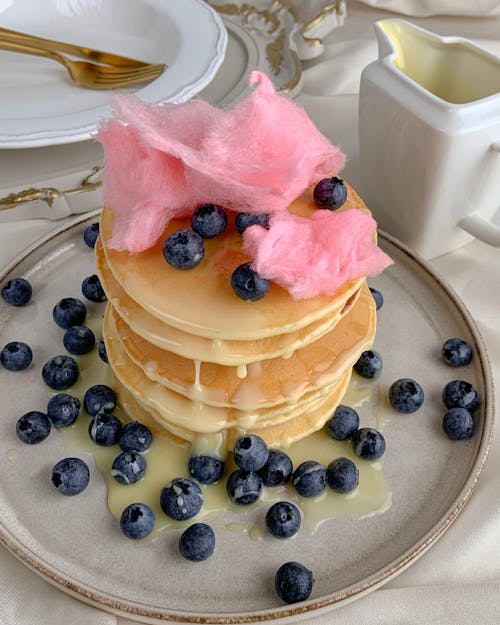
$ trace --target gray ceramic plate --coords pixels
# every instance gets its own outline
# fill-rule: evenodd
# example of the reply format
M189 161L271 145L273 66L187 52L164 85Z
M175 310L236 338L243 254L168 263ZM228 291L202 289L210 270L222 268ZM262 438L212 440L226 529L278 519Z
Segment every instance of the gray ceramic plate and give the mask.
M0 392L2 399L0 430L0 541L24 563L63 590L96 606L145 621L168 620L225 623L280 619L291 621L323 611L369 592L389 580L415 561L450 525L469 499L485 459L493 429L493 401L490 371L484 345L471 318L459 300L430 269L392 239L381 235L381 245L393 258L396 264L371 283L384 293L386 303L380 312L376 348L384 357L384 371L378 383L381 398L394 379L405 376L416 378L427 392L424 407L413 415L389 414L384 430L388 445L383 466L384 477L392 491L392 506L384 513L361 519L337 519L323 524L313 536L301 532L293 541L279 541L266 536L257 543L244 534L227 531L227 519L218 517L212 522L219 538L215 555L198 566L180 559L175 548L178 532L168 532L149 542L125 540L105 506L105 485L91 463L92 485L78 498L62 498L50 485L48 476L55 461L67 454L59 433L34 448L20 443L15 434L15 422L26 410L43 409L48 398L40 380L40 365L61 350L61 332L51 319L52 305L63 296L79 296L81 279L92 272L92 254L82 241L83 228L94 220L96 215L76 221L42 240L10 265L0 278L27 275L34 286L33 302L19 310L0 303L0 344L16 339L28 341L35 354L33 366L21 373L0 372ZM469 441L452 442L443 435L440 424L443 408L439 398L443 384L457 376L474 383L482 398L475 436ZM314 570L315 582L312 598L301 604L282 606L273 589L274 572L281 562L294 559ZM440 346L450 336L462 336L474 346L474 362L463 370L452 370L440 360Z

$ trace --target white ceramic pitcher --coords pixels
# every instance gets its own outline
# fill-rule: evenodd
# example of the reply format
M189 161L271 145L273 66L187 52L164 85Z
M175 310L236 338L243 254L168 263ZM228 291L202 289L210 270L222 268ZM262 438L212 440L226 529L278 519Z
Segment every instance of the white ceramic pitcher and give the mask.
M470 241L473 236L491 245L500 246L500 228L490 221L500 207L500 59L462 38L438 36L403 20L387 19L375 23L380 58L366 67L361 76L359 123L362 191L381 228L394 235L426 258L432 258L450 251Z

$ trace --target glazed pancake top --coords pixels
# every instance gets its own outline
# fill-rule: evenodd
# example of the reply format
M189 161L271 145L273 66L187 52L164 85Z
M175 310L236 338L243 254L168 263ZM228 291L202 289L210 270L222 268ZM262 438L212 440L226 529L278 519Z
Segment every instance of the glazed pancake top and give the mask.
M168 235L177 230L190 227L190 220L172 220L163 235L155 246L139 254L133 255L127 252L110 249L107 244L111 236L113 221L112 211L105 206L102 213L100 230L107 263L115 279L130 298L152 315L166 324L191 334L211 339L254 340L296 331L309 325L342 308L344 304L361 286L363 279L345 282L333 296L321 296L300 300L293 300L287 291L272 282L268 294L257 302L245 302L235 295L231 287L230 280L232 273L237 266L250 260L242 251L242 239L235 229L233 215L229 213L228 226L219 237L205 240L205 257L196 268L184 271L173 268L165 260L162 252L163 244ZM310 216L316 209L310 189L290 205L290 212L303 216ZM348 197L341 210L364 207L363 202L352 188L348 186Z

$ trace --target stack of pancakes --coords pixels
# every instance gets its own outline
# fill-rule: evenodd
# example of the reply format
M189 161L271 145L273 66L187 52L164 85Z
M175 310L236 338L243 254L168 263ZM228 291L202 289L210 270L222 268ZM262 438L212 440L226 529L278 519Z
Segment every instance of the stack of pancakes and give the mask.
M101 219L100 236L96 246L97 271L108 299L103 328L103 334L119 400L132 419L150 422L151 418L174 436L193 442L203 437L218 436L229 450L242 433L257 433L271 446L284 447L323 426L341 400L348 386L353 365L361 353L372 344L376 325L375 303L364 279L347 282L332 296L320 296L304 300L293 300L288 292L272 283L268 295L256 302L243 301L232 292L230 277L235 268L250 259L242 252L242 239L235 229L233 214L228 212L228 228L217 238L205 240L205 256L199 267L184 271L173 268L163 259L162 246L167 236L178 229L190 227L189 220L172 220L155 247L136 255L109 248L113 224L113 212L105 207ZM308 217L316 208L309 189L289 207L290 212ZM352 188L348 187L348 198L342 210L364 206Z

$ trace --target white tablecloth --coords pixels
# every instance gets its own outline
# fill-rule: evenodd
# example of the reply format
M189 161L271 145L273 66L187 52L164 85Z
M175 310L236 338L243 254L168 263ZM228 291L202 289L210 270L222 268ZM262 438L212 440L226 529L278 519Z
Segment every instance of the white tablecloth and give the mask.
M490 455L470 502L450 529L429 551L408 569L380 589L327 615L311 618L305 622L318 625L334 622L339 625L411 625L415 624L454 625L465 623L484 625L500 625L500 455L500 433L497 429ZM343 148L349 159L344 175L355 186L362 190L357 154L357 96L361 69L378 55L372 31L372 21L389 14L352 1L345 26L326 37L327 50L321 58L305 64L304 88L299 100L324 133ZM0 547L0 624L10 625L129 625L130 621L110 615L72 599L29 571ZM487 343L496 383L500 389L500 251L475 241L460 249L432 261L432 265L448 280L471 311ZM457 34L477 40L482 46L500 55L500 17L459 18L447 16L415 20L419 24L441 34ZM27 222L2 224L0 230L0 265L5 264L28 244L54 227L54 222L34 220ZM480 1L474 3L480 12Z

